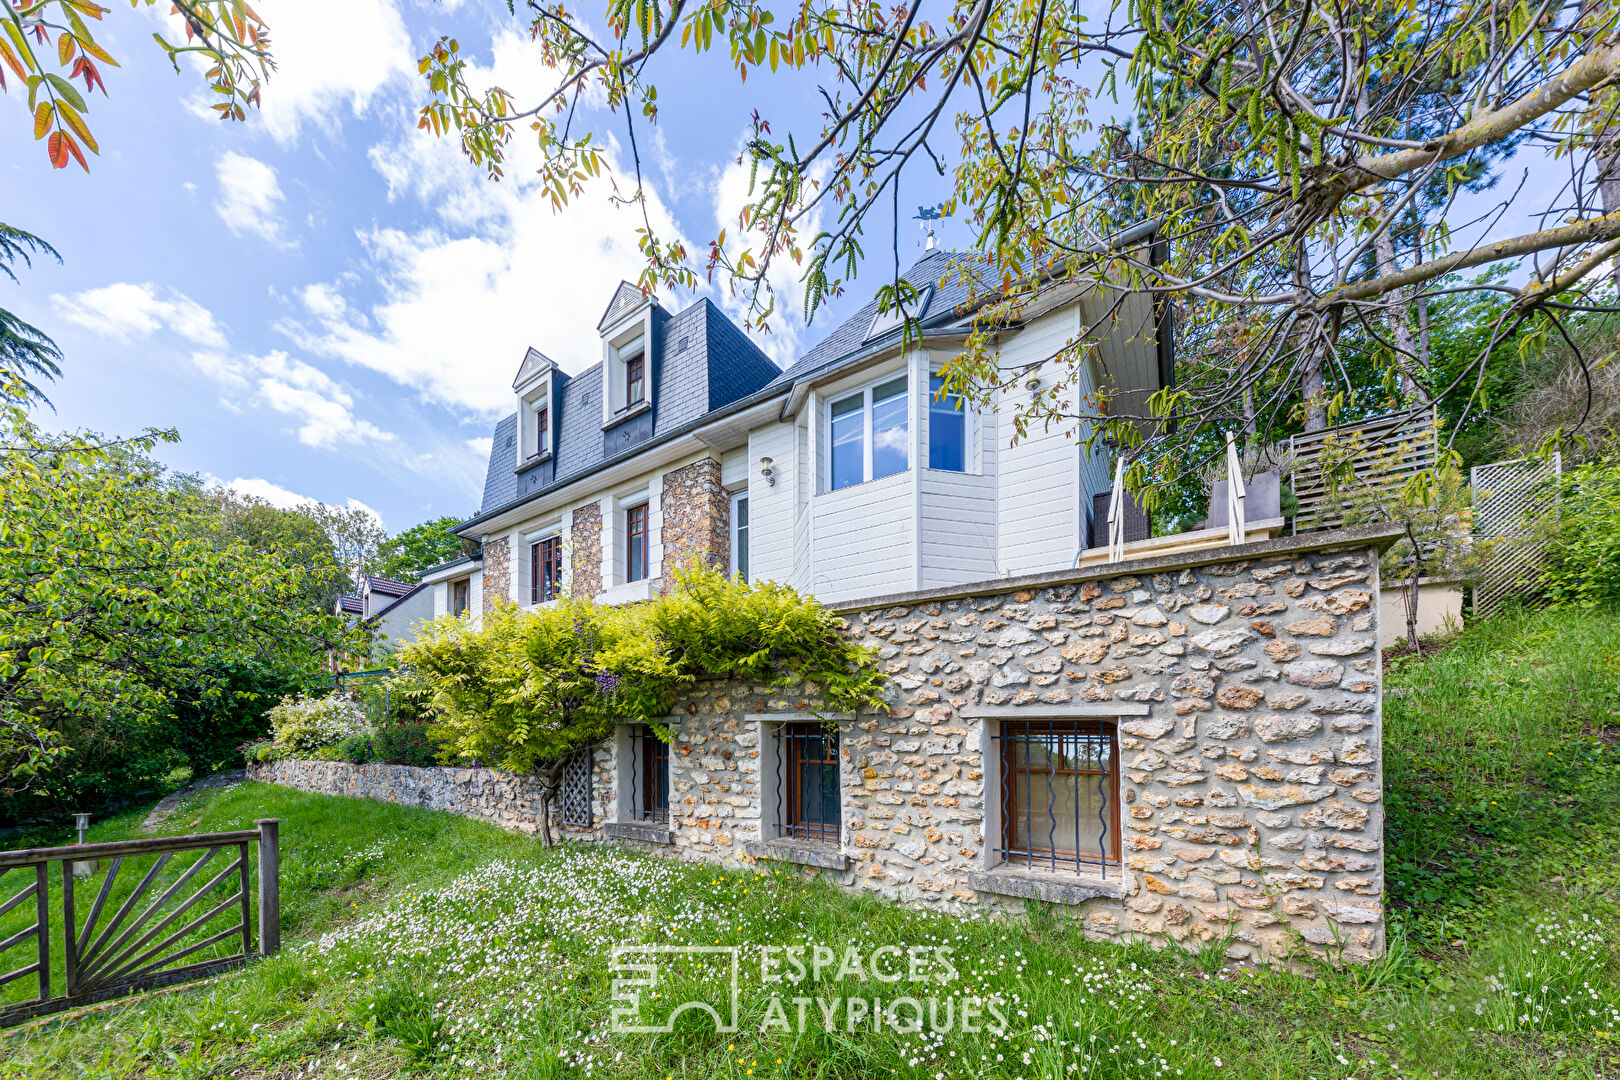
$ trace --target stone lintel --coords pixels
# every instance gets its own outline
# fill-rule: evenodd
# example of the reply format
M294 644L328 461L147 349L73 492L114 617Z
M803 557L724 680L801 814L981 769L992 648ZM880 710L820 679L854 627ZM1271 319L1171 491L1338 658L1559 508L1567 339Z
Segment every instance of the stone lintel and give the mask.
M1099 898L1123 899L1123 882L1082 876L1060 876L1002 867L988 872L972 872L967 875L967 885L976 891L1073 905Z
M999 706L971 705L959 709L959 715L965 718L1008 719L1063 719L1096 717L1107 718L1126 716L1145 716L1150 714L1150 707L1147 703L1116 702L1112 703L1003 705Z
M782 861L836 870L847 870L850 864L850 857L831 844L785 839L767 841L745 841L743 845L745 854L760 859Z
M674 832L667 824L652 822L627 822L609 821L602 824L603 831L608 836L654 844L669 845L674 842Z

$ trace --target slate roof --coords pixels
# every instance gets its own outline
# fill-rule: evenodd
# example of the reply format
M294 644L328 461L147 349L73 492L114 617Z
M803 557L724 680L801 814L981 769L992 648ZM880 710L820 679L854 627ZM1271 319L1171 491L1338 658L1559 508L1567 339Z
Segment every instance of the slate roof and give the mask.
M655 306L652 378L652 440L755 392L775 381L782 371L708 299L699 299L674 316ZM602 366L600 361L559 385L553 423L557 425L553 486L586 474L604 461L602 422ZM518 498L518 478L515 473L517 418L515 413L500 420L495 428L480 514L509 503ZM622 283L613 303L622 311L642 299L638 289ZM523 361L522 371L538 353L532 348Z
M708 299L699 299L674 316L654 306L653 430L644 447L680 427L765 389L785 389L813 374L856 363L902 339L903 327L897 326L868 340L878 306L875 296L784 372ZM605 460L601 425L601 364L597 363L571 379L560 388L555 468L552 481L529 498L589 473ZM963 279L985 265L981 257L965 253L933 251L904 272L905 279L920 289L931 289L921 320L924 333L966 325L970 282ZM510 505L518 498L518 477L514 474L516 414L497 423L479 516ZM598 329L643 301L639 288L621 281ZM538 353L532 348L524 361L525 368Z
M339 595L337 599L340 610L345 614L363 615L363 603L362 598L348 595Z

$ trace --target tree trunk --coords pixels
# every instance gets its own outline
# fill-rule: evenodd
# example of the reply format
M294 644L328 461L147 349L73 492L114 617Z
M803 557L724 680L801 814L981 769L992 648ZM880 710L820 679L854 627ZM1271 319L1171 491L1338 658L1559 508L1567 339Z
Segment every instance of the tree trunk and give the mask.
M1405 290L1395 290L1388 298L1393 305L1389 311L1387 320L1392 343L1396 352L1395 359L1398 367L1397 386L1403 401L1413 393L1417 386L1407 373L1408 367L1416 361L1418 351L1408 323L1407 294ZM1387 228L1375 238L1374 249L1378 272L1382 276L1394 274L1399 270L1391 230Z
M1304 431L1311 432L1323 430L1326 426L1325 410L1320 399L1324 386L1322 373L1323 357L1326 348L1325 344L1312 350L1306 360L1301 383L1301 392L1306 402L1306 413L1304 423Z
M1620 210L1620 133L1608 133L1598 151L1599 176L1598 182L1603 212L1606 216ZM1620 259L1617 259L1610 271L1610 279L1620 293Z
M551 829L552 810L555 804L565 765L565 759L558 759L543 766L536 774L540 790L540 837L543 848L551 848L555 842Z

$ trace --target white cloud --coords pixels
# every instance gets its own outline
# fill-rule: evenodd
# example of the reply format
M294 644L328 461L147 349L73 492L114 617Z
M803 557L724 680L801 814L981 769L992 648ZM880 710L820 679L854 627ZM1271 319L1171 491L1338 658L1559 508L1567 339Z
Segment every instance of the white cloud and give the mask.
M361 116L390 85L417 80L416 55L397 0L350 0L322 3L311 0L256 0L254 7L269 28L276 67L262 87L258 115L271 135L282 145L292 144L307 123L325 131L337 131L345 105L353 116ZM213 96L198 92L187 101L193 113L214 120ZM160 15L169 34L185 32L175 15ZM168 8L161 4L154 13Z
M284 197L273 167L255 158L228 150L217 160L216 169L220 193L216 207L219 217L236 235L253 234L278 248L295 248L296 243L285 236L279 209Z
M466 439L464 444L476 455L483 459L487 459L493 447L493 439L489 437Z
M315 367L278 350L261 357L245 357L246 362L257 374L258 400L270 408L301 421L297 433L300 443L319 449L329 449L342 444L393 442L397 437L354 415L355 398L349 390Z
M207 309L174 289L162 289L150 283L138 284L122 282L81 292L70 297L55 293L51 298L53 306L67 320L98 334L125 342L147 338L160 330L167 329L194 345L212 349L225 348L226 340L223 330Z
M800 357L811 342L807 341L802 315L804 309L803 268L786 253L777 253L765 278L775 302L775 309L769 320L771 333L754 335L755 342L780 365L787 366ZM765 172L760 169L753 194L749 192L750 165L746 158L741 163L733 159L714 182L713 191L716 230L726 232L726 252L734 259L744 251L751 251L760 259L762 236L755 230L739 230L739 217L744 206L760 198ZM723 288L720 303L725 311L740 323L747 314L748 304L746 294ZM821 215L818 210L801 223L801 237L805 243L820 232Z
M242 496L260 499L280 509L291 509L319 501L292 491L264 478L250 478L238 477L223 486Z
M414 198L437 214L437 224L414 229L375 228L359 233L368 251L370 275L382 299L370 306L341 282L314 284L299 292L305 311L281 327L300 348L378 371L445 407L489 414L511 408L510 383L528 345L539 348L572 372L599 361L602 349L594 325L621 278L635 279L644 263L634 231L642 225L639 208L614 208L606 182L595 183L557 214L534 172L535 152L520 132L513 142L505 179L496 184L463 158L455 138L438 138L412 128L397 142L373 146L370 161L388 185L390 199ZM544 90L546 75L527 40L508 33L497 40L493 69L468 72L473 87L495 80L525 101ZM647 213L665 240L680 236L672 215L652 191ZM618 173L621 192L631 181Z
M223 487L243 497L260 499L279 509L292 509L312 505L336 506L311 497L300 494L270 480L260 477L238 477L227 483L210 474L204 474L205 483L212 487ZM373 508L359 499L349 497L342 508L362 512L376 521L379 526L383 525L381 515Z

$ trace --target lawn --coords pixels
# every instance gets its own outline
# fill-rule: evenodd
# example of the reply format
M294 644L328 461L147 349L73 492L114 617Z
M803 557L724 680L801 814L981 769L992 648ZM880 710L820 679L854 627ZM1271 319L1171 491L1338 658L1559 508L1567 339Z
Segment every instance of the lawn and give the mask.
M211 983L0 1036L0 1077L582 1076L655 1078L944 1077L1620 1077L1620 854L1620 630L1604 615L1528 613L1481 625L1426 660L1391 665L1385 734L1392 950L1384 961L1349 971L1229 970L1220 944L1200 954L1088 943L1062 912L1032 905L1025 920L951 919L895 909L774 868L689 866L613 848L542 850L536 841L449 815L247 784L201 795L172 824L200 831L244 827L258 816L283 818L283 954ZM625 943L741 946L740 1028L725 1035L690 1013L664 1034L614 1033L610 946ZM955 976L920 983L864 981L828 966L818 982L763 982L761 946L822 945L869 960L881 945L947 961ZM813 999L801 1031L774 1022L773 994L797 1029L795 998L935 997L938 1008L992 1000L1007 1022L965 1031L958 1010L949 1033L910 1032L908 1006L881 1028L846 1002L828 1016ZM696 962L677 970L660 1001L703 995L714 984ZM92 840L134 835L140 813L100 823Z

